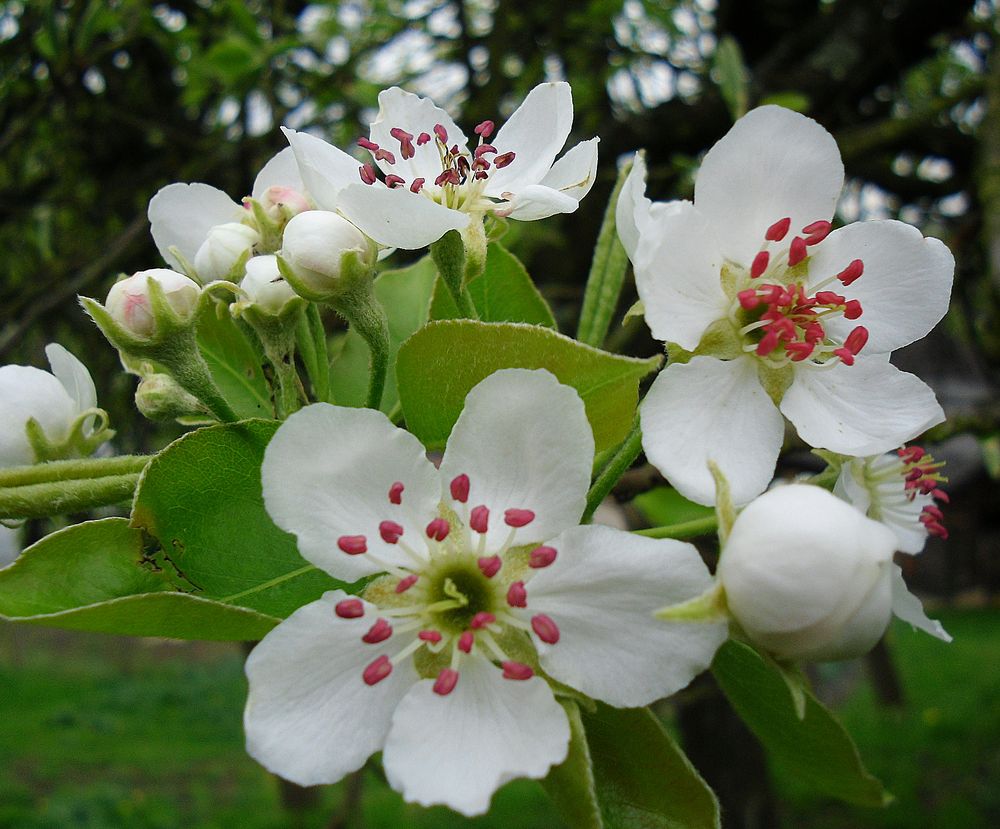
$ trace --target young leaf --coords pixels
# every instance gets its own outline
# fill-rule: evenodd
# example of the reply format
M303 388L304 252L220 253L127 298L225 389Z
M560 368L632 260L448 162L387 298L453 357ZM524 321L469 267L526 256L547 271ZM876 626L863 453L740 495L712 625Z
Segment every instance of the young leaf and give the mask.
M197 331L199 349L209 367L212 377L223 396L240 418L273 417L273 409L270 399L270 392L262 370L262 358L254 349L231 316L220 307L210 304L199 314Z
M560 699L570 722L571 738L567 758L563 763L552 768L542 784L560 812L566 824L574 829L605 829L598 800L589 747L578 703L569 699Z
M713 674L732 706L767 749L775 761L788 768L796 777L826 794L853 803L866 806L883 806L892 799L880 782L866 770L851 738L832 714L809 691L804 691L804 717L800 718L784 678L749 646L732 640L721 647L712 666Z
M719 42L714 57L712 75L729 109L732 118L735 122L747 112L749 96L748 88L749 76L739 44L730 36L723 36Z
M466 395L477 383L495 371L506 368L548 369L563 383L575 387L584 401L598 451L621 442L629 431L637 403L639 381L659 366L660 358L637 359L606 353L544 328L520 324L460 320L432 322L410 337L400 348L397 359L397 384L407 427L430 448L442 448L463 406Z

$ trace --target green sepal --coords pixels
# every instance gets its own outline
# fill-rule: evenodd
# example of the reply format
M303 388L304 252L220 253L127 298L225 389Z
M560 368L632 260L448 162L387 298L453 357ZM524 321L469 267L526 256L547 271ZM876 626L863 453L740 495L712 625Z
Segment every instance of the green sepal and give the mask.
M724 592L721 585L717 582L701 594L683 602L664 607L653 614L658 618L667 621L700 622L714 622L728 618L729 614Z

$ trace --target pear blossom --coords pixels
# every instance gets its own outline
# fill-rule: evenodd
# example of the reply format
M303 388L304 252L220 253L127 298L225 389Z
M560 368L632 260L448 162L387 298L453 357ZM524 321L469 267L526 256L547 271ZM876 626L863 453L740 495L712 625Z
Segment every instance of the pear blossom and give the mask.
M248 752L270 770L301 785L336 782L381 749L388 782L410 802L446 805L469 816L485 812L496 788L514 777L540 777L567 756L570 728L548 678L616 706L640 706L677 691L708 665L726 635L725 622L660 624L650 616L666 595L679 602L705 591L712 581L694 547L679 541L647 539L605 526L577 526L584 508L595 447L581 398L547 372L512 369L495 373L471 390L438 469L428 459L419 441L375 410L314 404L292 415L277 431L266 452L262 472L265 506L277 525L295 535L304 558L345 583L375 576L357 596L336 589L293 613L262 640L246 662L250 690L245 715Z
M418 249L430 244L451 230L462 230L488 213L526 221L574 211L595 182L598 137L579 143L557 160L570 132L573 116L572 94L567 82L538 84L494 136L495 122L483 121L473 129L477 142L474 147L448 114L428 99L394 87L379 93L379 110L368 137L357 142L372 158L361 165L355 158L310 134L282 128L296 156L305 186L321 209L338 210L378 244L391 248Z
M340 288L342 256L352 251L362 255L366 254L370 244L362 232L336 212L322 210L312 210L294 217L286 226L279 256L301 284L307 291L319 295L336 292Z
M54 343L46 346L45 352L51 367L51 372L29 366L7 365L0 367L0 468L30 464L51 458L38 458L27 431L28 421L34 419L48 443L54 447L66 446L78 428L84 441L96 434L95 417L88 414L97 408L96 390L89 371L77 358L60 345Z
M196 311L201 290L198 284L188 277L169 269L157 268L138 272L115 283L110 289L105 302L105 309L115 322L132 335L141 339L148 339L157 335L157 325L150 297L150 282L156 282L163 292L165 302L180 319L190 319Z
M939 473L944 462L938 462L920 446L911 445L887 454L845 460L834 488L834 494L851 504L869 517L886 525L897 535L897 549L908 554L921 553L929 534L945 539L948 535L940 505L949 503L948 495L940 486L948 480Z
M270 315L278 315L289 300L294 299L297 295L280 274L276 255L263 255L252 258L246 265L246 274L240 284L247 305L252 305Z
M706 155L696 179L694 200L652 204L644 195L645 164L638 155L617 207L618 232L632 261L646 319L654 336L666 342L671 362L657 378L640 409L645 453L683 495L699 503L712 504L715 486L707 465L713 460L729 479L736 503L745 503L763 490L772 477L788 418L807 444L847 455L864 456L889 451L944 419L932 392L921 380L890 365L889 353L926 335L948 308L954 261L946 245L899 221L862 221L834 230L831 222L845 175L834 138L814 120L777 106L763 106L744 116Z
M939 624L925 617L920 601L907 590L900 568L891 560L898 541L889 527L870 518L822 488L805 484L780 486L756 498L738 515L721 554L717 574L730 615L750 640L782 661L830 661L860 656L872 648L883 634L893 614L945 642L952 639Z

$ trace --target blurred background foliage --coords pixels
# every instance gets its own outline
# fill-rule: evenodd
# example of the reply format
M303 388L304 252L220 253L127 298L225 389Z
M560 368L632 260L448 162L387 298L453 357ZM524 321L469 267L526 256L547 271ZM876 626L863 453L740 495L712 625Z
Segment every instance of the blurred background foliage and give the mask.
M989 0L588 0L559 4L506 0L346 0L336 3L229 0L153 3L130 0L12 0L0 3L0 345L0 361L41 365L43 344L58 339L89 363L125 451L159 449L176 431L142 423L130 405L135 380L119 372L116 355L75 304L76 293L102 297L117 274L160 265L144 213L155 190L172 181L206 181L240 198L265 160L284 145L278 125L311 130L348 149L371 121L379 89L396 83L433 98L468 126L488 117L501 123L531 87L542 80L570 80L577 109L573 140L599 134L603 162L598 183L576 214L513 227L505 241L527 263L565 331L573 331L590 255L619 158L643 146L651 163L650 194L657 198L690 197L699 157L748 108L771 101L806 112L835 133L843 152L849 180L838 211L840 221L888 217L909 221L950 244L958 263L952 312L934 335L900 354L896 362L931 382L951 418L931 436L952 472L951 542L931 546L910 577L925 592L956 605L994 606L1000 580L1000 219L1000 35L996 3ZM1000 805L981 797L951 822L931 822L936 800L912 820L801 810L798 826L1000 826ZM977 792L1000 768L997 740L975 741L976 761L909 784L908 797L933 799L954 790L954 775L970 775ZM776 826L770 798L739 784L723 794L730 826ZM985 658L982 675L967 671L983 696L967 708L993 717L984 733L997 734L998 685ZM656 352L641 321L613 327L608 347L638 355ZM733 749L724 745L700 760L721 791ZM985 610L972 629L998 631L996 616ZM706 738L705 724L688 716L689 739ZM217 817L195 819L194 825L251 825ZM85 816L37 825L98 825ZM884 681L872 686L884 702L894 698ZM106 825L182 825L183 821L150 824L123 819ZM630 287L622 299L622 311L636 298ZM942 683L937 704L948 711ZM881 721L886 741L896 732ZM113 739L131 741L125 728Z

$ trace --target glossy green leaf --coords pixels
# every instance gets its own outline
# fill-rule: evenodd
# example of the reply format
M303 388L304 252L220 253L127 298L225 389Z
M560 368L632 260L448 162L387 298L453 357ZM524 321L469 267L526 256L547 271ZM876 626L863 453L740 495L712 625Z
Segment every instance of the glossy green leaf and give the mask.
M542 327L510 323L489 323L455 320L429 323L401 346L397 360L398 387L407 427L430 448L442 448L463 406L466 395L476 384L495 371L506 368L548 369L562 382L576 388L586 407L598 451L620 443L629 431L637 403L639 381L658 367L661 358L637 359L606 353Z
M279 424L271 421L251 421L214 426L189 433L172 444L151 461L138 488L131 522L161 542L160 565L174 574L180 585L202 597L255 609L280 618L341 584L305 561L298 553L294 537L275 526L264 509L260 477L264 449Z
M486 264L482 274L469 281L468 288L474 304L483 322L520 322L555 328L556 324L550 308L534 284L520 260L497 242L488 245ZM457 319L461 317L452 297L442 282L438 280L434 292L430 315L432 320Z
M430 257L425 257L407 268L384 272L376 278L374 285L375 296L382 305L388 318L390 338L390 360L387 380L381 406L384 411L389 411L399 402L396 387L395 356L401 343L427 322L437 272ZM342 340L340 351L331 368L329 380L332 401L340 405L359 407L364 405L367 394L370 351L364 340L352 329Z
M273 409L270 398L270 391L262 369L262 359L223 305L207 306L199 316L197 331L199 348L221 393L240 418L273 417Z
M881 806L892 800L881 783L865 769L855 744L839 722L811 693L805 691L805 717L800 719L785 681L781 674L750 647L730 640L717 653L712 668L716 679L732 706L767 749L774 761L785 767L801 781L828 795L859 805Z
M566 824L574 829L605 829L600 809L589 748L579 706L574 700L560 699L561 703L566 711L569 720L571 736L567 758L564 762L552 768L542 784L560 812Z
M24 551L12 565L0 571L0 616L12 621L86 631L192 639L236 640L259 639L280 620L243 608L226 605L174 590L174 580L154 561L155 542L129 526L126 518L111 518L78 524L51 534Z
M749 73L746 67L740 47L736 40L727 35L720 39L714 55L712 77L716 82L735 122L747 112L749 96Z
M666 486L660 486L639 495L632 502L651 526L669 525L714 517L715 513L713 508L697 504L687 499L674 489Z

